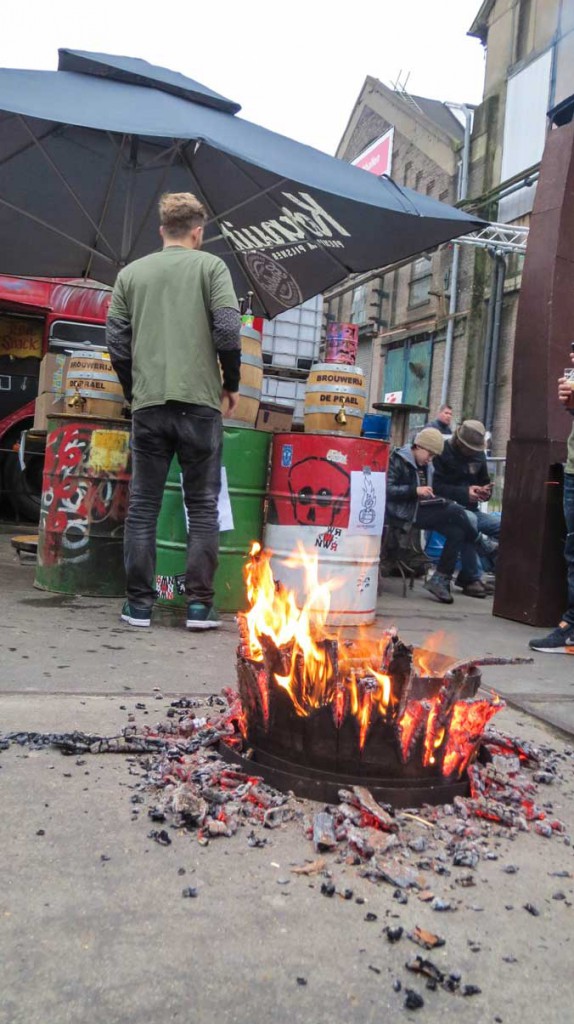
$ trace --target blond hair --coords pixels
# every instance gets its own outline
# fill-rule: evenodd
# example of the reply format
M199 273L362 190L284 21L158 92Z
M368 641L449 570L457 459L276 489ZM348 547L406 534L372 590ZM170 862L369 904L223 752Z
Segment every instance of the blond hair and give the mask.
M159 203L159 211L160 223L167 235L175 238L182 237L198 226L203 226L207 219L207 211L201 202L192 193L164 193L161 197Z

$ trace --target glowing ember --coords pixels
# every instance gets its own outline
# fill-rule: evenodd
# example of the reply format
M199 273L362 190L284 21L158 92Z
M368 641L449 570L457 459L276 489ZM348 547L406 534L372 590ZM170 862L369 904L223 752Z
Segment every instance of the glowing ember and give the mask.
M331 593L338 581L318 582L318 554L298 549L293 560L306 571L305 606L298 608L295 594L274 580L269 555L256 543L245 571L250 610L238 618L241 635L238 669L240 695L245 716L248 742L280 757L293 756L311 766L325 766L331 771L358 762L367 775L381 764L391 773L412 762L428 775L461 776L474 757L487 722L503 705L499 700L475 699L481 676L474 663L460 665L452 655L443 653L449 644L442 633L428 639L423 648L414 650L401 643L394 630L382 631L377 637L361 632L350 640L326 627Z

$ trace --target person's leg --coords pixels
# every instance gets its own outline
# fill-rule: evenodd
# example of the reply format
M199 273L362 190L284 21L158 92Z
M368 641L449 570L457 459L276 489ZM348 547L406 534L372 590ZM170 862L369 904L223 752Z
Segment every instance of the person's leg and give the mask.
M443 603L451 603L453 599L450 590L450 581L453 574L460 549L468 536L475 536L476 532L467 517L463 509L453 503L442 508L431 508L419 507L416 520L416 525L423 529L438 530L445 538L445 543L438 562L436 572L424 586Z
M124 551L128 602L137 608L151 610L156 595L154 581L156 553L156 530L165 482L173 452L173 446L170 439L169 412L167 406L155 406L134 412L132 423L132 473L128 511L125 528Z
M461 568L456 581L457 585L462 587L480 580L482 576L482 569L475 540L467 540L466 537L461 546L460 555ZM478 525L479 518L479 513L465 510L468 519L476 536L480 529Z
M184 496L188 520L188 536L186 582L186 594L190 603L197 602L208 607L212 605L214 592L213 581L218 562L219 533L218 508L221 474L221 459L223 436L222 420L219 411L203 406L189 406L177 409L176 429L177 435L177 452L182 471Z
M441 533L445 538L445 544L437 566L438 571L445 575L452 576L459 552L464 547L474 544L477 537L477 531L472 517L460 506L455 503L451 503L442 508L431 508L419 507L415 524L426 530L431 529Z
M565 557L567 565L568 597L568 607L562 619L570 625L574 627L574 474L565 473L564 478L564 511L567 533L565 548Z
M574 475L565 473L564 478L564 512L567 533L564 552L567 568L568 596L568 606L559 625L546 636L529 640L529 647L534 650L545 653L574 654Z
M499 541L501 522L501 515L494 513L486 513L479 510L474 514L476 515L478 531L486 536L491 538L496 541Z

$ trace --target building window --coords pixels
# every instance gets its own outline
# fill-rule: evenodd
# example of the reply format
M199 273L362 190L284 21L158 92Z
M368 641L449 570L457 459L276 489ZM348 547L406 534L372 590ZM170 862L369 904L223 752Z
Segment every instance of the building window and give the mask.
M439 201L441 202L445 202L445 203L449 201L450 191L448 188L444 190L439 194Z
M516 42L516 60L518 61L526 57L531 48L530 38L530 33L532 21L532 5L531 0L522 0L519 6L518 17L518 22Z
M412 167L412 161L406 161L404 168L404 179L403 184L407 187L409 186L409 182L410 174Z
M422 180L423 178L423 172L419 170L416 174L415 179L415 190L417 191L421 191Z
M367 291L367 284L359 286L353 290L351 314L350 318L352 323L360 325L366 324L368 319L367 310L367 302L368 298Z
M426 190L426 195L431 196L434 190L435 186L435 181L436 180L432 179L427 183Z
M409 307L412 307L428 303L430 299L430 290L432 282L432 259L428 257L423 256L413 262L411 280L409 286Z

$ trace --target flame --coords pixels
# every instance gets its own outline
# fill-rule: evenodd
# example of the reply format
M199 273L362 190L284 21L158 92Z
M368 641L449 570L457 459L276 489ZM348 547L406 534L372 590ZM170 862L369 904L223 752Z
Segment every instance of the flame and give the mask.
M416 648L413 653L413 658L415 669L420 676L433 676L442 675L450 665L455 663L457 659L453 639L443 631L438 631L426 637L421 648Z
M261 665L256 681L264 724L268 724L270 713L268 685L271 678L288 695L298 716L306 717L318 709L329 707L337 729L350 714L357 723L359 748L363 750L371 727L378 717L388 720L400 710L399 696L393 694L391 677L385 672L395 636L394 631L386 630L375 638L362 629L351 640L327 627L331 593L338 585L336 578L322 584L318 577L319 560L317 551L306 552L301 545L286 565L305 570L304 602L300 608L295 593L274 580L269 554L254 542L245 571L249 610L239 617L243 654ZM401 759L406 763L420 740L423 764L426 768L440 763L443 774L462 773L470 763L487 723L502 705L496 701L458 701L450 708L446 692L443 688L436 696L409 701L395 724ZM415 648L413 662L418 677L442 677L456 660L445 634L439 631L426 639L422 648Z
M254 542L245 572L249 610L244 616L246 628L245 640L250 659L264 662L266 647L282 652L289 659L284 671L273 672L274 680L289 694L297 715L306 716L316 709L330 704L337 724L342 722L347 709L358 720L361 749L364 744L373 716L377 711L384 715L392 703L391 680L381 669L384 653L389 641L388 633L374 642L361 631L356 639L347 642L328 630L326 624L330 606L330 594L339 584L335 578L321 584L318 577L318 556L316 552L307 553L301 544L288 563L288 567L304 567L306 602L298 608L295 592L275 583L270 563L270 555ZM333 664L331 640L338 643L338 672Z

